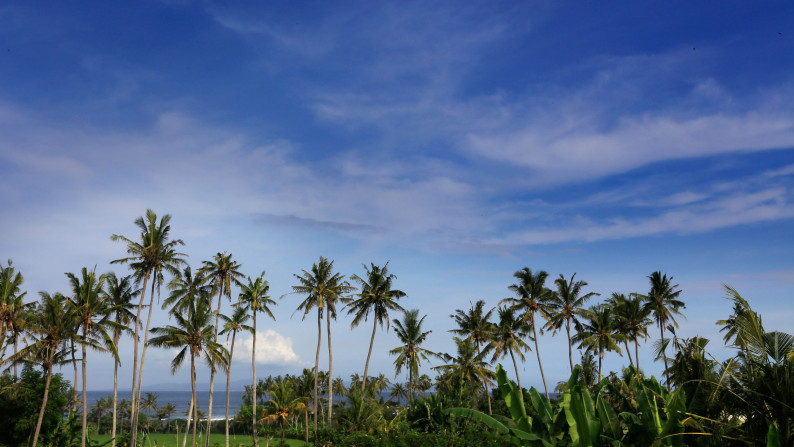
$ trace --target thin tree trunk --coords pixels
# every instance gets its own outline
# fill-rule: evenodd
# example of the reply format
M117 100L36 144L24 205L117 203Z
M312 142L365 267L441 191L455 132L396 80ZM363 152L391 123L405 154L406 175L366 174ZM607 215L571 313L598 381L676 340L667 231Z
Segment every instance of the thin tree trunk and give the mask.
M83 334L84 340L82 344L82 412L83 410L82 420L81 447L85 447L86 443L87 417L87 403L86 388L87 382L86 359L86 345L85 345L87 334L87 329L85 325L84 328Z
M281 447L284 447L285 431L285 425L283 422L281 425Z
M516 375L517 382L519 389L523 396L523 389L521 385L520 378L517 366L517 363L515 359L514 353L510 350L509 350L513 362Z
M130 418L130 445L136 446L137 430L132 427L134 427L133 420L136 419L133 415L137 413L136 398L137 394L136 392L138 364L140 315L145 299L145 293L151 269L144 274L143 286L141 290L141 299L137 311L135 323L134 338L134 351L132 383L131 409Z
M145 357L148 346L149 329L152 315L154 293L155 289L156 281L152 282L150 294L150 301L146 328L145 330L144 343L141 356L140 368L138 376L137 395L137 404L140 408L140 397L142 390L142 374L144 366ZM133 425L133 430L137 432L138 422L138 412L136 411L133 416L134 420Z
M368 369L372 352L377 325L377 318L373 318L373 330L372 334L367 358L365 366L364 374L361 389L362 393L364 392L366 384L367 379Z
M308 405L306 405L305 410L305 440L307 447L309 443L309 428L308 409Z
M195 354L191 353L191 377L192 397L193 401L197 403L196 397L196 382L195 359ZM198 422L198 418L197 405L194 404L193 411L193 421L194 419L193 428L191 443L192 447L195 447L196 443L196 439Z
M319 405L318 400L318 388L319 360L321 344L321 337L322 333L321 329L322 317L322 308L318 308L318 342L316 352L316 357L314 375L315 382L314 387L314 402L315 406L314 423L314 428L315 442L317 437Z
M602 370L602 355L600 351L599 353L599 359L598 378L598 382L600 382L602 377L601 378Z
M628 345L628 340L624 340L624 345L626 349L627 354L630 362L630 364L632 367L634 366Z
M14 359L15 359L13 364L14 372L14 376L16 380L18 378L17 369L17 363L16 359L18 351L18 337L16 334L14 337Z
M485 380L484 383L487 398L489 413L487 414L492 415L492 410L490 394L489 387L487 380ZM477 343L478 356L481 356L480 342L478 340Z
M207 423L205 447L209 447L209 442L211 430L211 422L214 385L214 381L216 370L214 362L211 365L210 390ZM214 342L217 342L219 318L223 295L223 282L220 280L218 304L215 325Z
M638 339L635 338L635 359L637 366L637 374L639 374L639 364L638 345Z
M536 351L539 367L543 381L546 398L549 399L549 394L544 372L540 356L538 343L537 339L536 326L534 318L534 314L532 314L531 321L533 330L534 342L536 347Z
M195 404L194 400L192 395L191 398L187 415L186 423L186 427L182 447L186 447L188 438L190 434L190 430L193 413L193 411Z
M329 396L328 419L328 423L329 429L332 425L333 396L333 366L332 345L331 340L330 317L330 309L326 311L328 343L329 361L328 391Z
M229 416L230 394L230 372L231 362L233 355L234 348L236 335L236 331L233 331L232 342L230 351L229 362L227 371L226 392L226 404L225 421L226 419L225 429L226 447L230 447L229 426Z
M76 388L78 381L78 370L75 355L74 341L70 339L71 351L72 349L71 355L74 372L73 391L72 400L74 407L72 408L76 410L77 399L78 401L77 388Z
M42 405L38 418L34 436L33 441L32 447L36 447L41 427L46 406L48 400L48 396L52 375L52 365L54 354L54 348L50 354L48 359L47 376L44 393Z
M255 308L253 311L253 316L254 332L253 337L252 360L253 380L252 389L253 419L252 432L254 444L254 447L258 447L257 426L256 420L257 412L257 398L256 363L256 342L257 334L256 330L257 324Z
M116 443L116 431L117 401L117 394L118 388L117 384L118 374L118 360L114 360L114 378L113 401L113 418L112 422L111 443L111 447L115 447ZM116 328L114 331L113 343L114 341L114 345L118 350L119 332ZM115 323L119 323L118 318L117 318Z
M668 369L668 364L667 360L666 353L667 352L663 351L662 352L665 368L665 372L664 370L666 381L666 386L669 391L670 387L670 383ZM664 329L662 324L660 324L661 339L662 343L662 347L664 347Z
M566 328L568 341L569 355L569 360L571 372L573 372L573 367L574 367L572 359L572 343L570 329L570 317L566 318Z

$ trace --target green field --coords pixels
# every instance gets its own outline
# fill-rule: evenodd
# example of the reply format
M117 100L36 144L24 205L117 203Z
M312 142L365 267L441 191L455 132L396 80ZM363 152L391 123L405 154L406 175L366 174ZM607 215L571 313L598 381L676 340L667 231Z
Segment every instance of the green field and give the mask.
M183 435L181 432L177 443L176 434L163 434L157 433L149 435L144 445L154 447L182 447ZM249 435L230 435L230 447L248 447L253 445L252 437ZM268 442L264 436L260 436L259 441L260 447L270 446L271 447L276 447L280 446L280 437L272 437ZM210 440L210 446L225 447L225 435L212 433ZM285 439L285 446L294 447L304 447L305 443L301 440L289 439ZM92 435L91 440L101 444L110 441L110 435ZM205 440L203 436L197 436L201 441ZM188 438L188 446L190 443L190 438Z

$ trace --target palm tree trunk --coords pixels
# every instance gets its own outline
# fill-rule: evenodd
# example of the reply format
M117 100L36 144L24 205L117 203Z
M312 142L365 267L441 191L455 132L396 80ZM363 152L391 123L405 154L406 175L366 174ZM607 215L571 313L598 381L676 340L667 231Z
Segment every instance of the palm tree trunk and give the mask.
M639 339L635 338L635 359L637 367L637 372L639 375L639 364L638 345L638 340Z
M253 379L252 392L252 408L253 420L252 431L254 447L258 447L257 428L256 420L257 412L257 392L256 385L257 387L256 378L256 362L255 358L256 354L256 341L257 335L256 328L257 324L256 315L256 311L254 308L253 313L253 322L254 332L253 337L252 360Z
M666 381L666 386L669 391L670 385L670 383L668 369L668 364L666 354L667 353L663 351L662 353L665 367L665 372L664 370ZM660 323L660 328L662 345L664 348L664 333L663 324Z
M598 378L598 382L600 382L602 377L602 352L599 352L599 359Z
M232 341L229 358L229 362L227 371L226 392L226 405L225 420L226 422L225 427L225 431L226 447L229 447L230 443L229 432L229 416L230 394L230 372L231 362L233 355L234 348L236 335L236 331L233 331Z
M211 366L210 389L208 414L207 417L207 423L205 447L209 447L209 442L211 430L211 423L212 409L214 385L214 379L216 371L214 363ZM217 343L218 328L220 312L220 308L222 303L223 291L223 282L220 280L218 304L216 316L214 339L213 341Z
M314 385L314 402L315 406L314 423L315 441L317 437L319 405L318 402L318 388L319 360L321 344L321 337L322 333L321 329L322 319L322 308L318 308L318 342L316 352L316 357L314 373L315 384Z
M512 360L514 364L514 367L516 375L517 382L519 390L522 394L523 396L523 389L521 385L519 373L517 366L517 363L515 359L514 353L510 350L509 350Z
M113 401L113 417L112 424L111 443L111 447L115 447L116 443L116 433L117 403L117 395L118 387L117 383L118 375L118 360L114 360L114 378ZM114 345L117 349L119 338L119 329L114 330L114 335L113 339ZM119 323L118 318L116 320L117 325Z
M130 445L136 446L137 430L133 428L133 422L136 418L133 416L137 413L136 398L137 394L136 392L138 364L138 354L140 318L141 310L145 300L145 293L151 270L149 270L144 274L143 285L141 292L141 299L137 311L135 323L134 338L134 351L132 385L132 395L130 405Z
M361 389L362 393L365 389L368 371L368 367L370 362L371 355L373 347L374 341L377 325L377 318L373 318L373 332L372 332L370 344L367 358L365 366L364 374Z
M82 424L81 443L81 447L85 447L86 443L87 415L87 403L86 388L87 382L86 359L86 349L85 340L82 344L82 413ZM84 325L83 336L85 339L87 335L87 329Z
M18 351L18 337L16 334L14 337L14 358L16 359L17 355ZM18 377L17 370L17 364L16 360L13 362L14 374L15 379L19 378Z
M305 408L305 440L307 447L309 443L309 428L308 409L308 405L306 405Z
M196 387L196 381L195 358L195 354L191 352L191 376L192 398L194 402L193 411L193 430L192 434L191 443L192 447L195 447L196 443L196 439L198 422L197 402Z
M74 340L70 340L72 361L74 372L73 391L72 400L74 406L77 402L77 392L78 374L78 370L75 355Z
M132 395L130 405L130 445L136 446L137 432L137 418L138 408L136 399L139 394L137 388L140 382L137 378L138 370L138 352L139 336L140 316L142 307L145 301L145 294L148 280L151 273L151 268L144 274L143 286L141 290L141 298L136 315L134 339L134 351L133 372Z
M332 425L333 396L333 366L332 345L331 340L330 317L330 309L326 312L328 341L329 363L328 388L329 399L328 416L328 423L329 429Z
M628 345L628 340L624 340L624 344L630 363L631 366L634 366Z
M150 293L150 301L143 347L141 357L140 368L138 376L137 397L137 403L140 408L140 397L142 390L141 384L142 380L142 375L146 353L148 346L149 330L153 306L153 301L156 281L153 281ZM138 423L138 415L136 411L134 415L134 423L133 427L135 431L137 431Z
M534 318L534 314L532 314L531 319L532 326L534 339L534 343L536 347L536 352L540 371L544 386L545 394L547 399L549 399L549 394L544 372L540 356L538 343L537 338L536 327Z
M285 433L285 424L283 423L281 423L281 447L284 447Z
M568 341L569 355L569 360L571 372L573 372L572 350L572 343L570 329L570 317L566 318L566 329Z
M487 382L488 381L484 381L484 385L485 387L488 405L489 413L487 414L492 415L492 410L490 394L489 386ZM480 342L478 340L477 343L478 356L481 356Z
M43 401L38 418L34 436L33 440L32 447L36 447L41 427L46 406L48 400L48 396L52 375L52 365L54 354L54 349L52 349L48 357L47 376L44 392Z
M195 405L192 395L191 398L187 415L185 432L182 447L186 447L188 438L190 434L190 430L194 407Z

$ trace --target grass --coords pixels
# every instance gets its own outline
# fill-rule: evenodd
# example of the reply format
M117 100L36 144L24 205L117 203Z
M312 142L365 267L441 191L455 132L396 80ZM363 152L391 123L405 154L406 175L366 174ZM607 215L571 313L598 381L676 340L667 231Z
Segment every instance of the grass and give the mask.
M148 436L144 445L147 447L182 447L184 433L180 433L178 443L175 433L168 434L158 433L153 433ZM253 445L253 438L249 435L230 435L230 447L249 447ZM210 439L210 447L216 446L225 447L225 434L212 433ZM103 444L110 441L110 435L91 435L91 441ZM285 439L285 446L292 447L305 447L305 443L301 440L289 439ZM269 447L280 447L280 437L272 437L269 442ZM259 443L260 447L264 447L268 446L268 442L264 436L259 436ZM199 445L199 440L204 441L204 437L199 435L197 441L197 445ZM190 436L188 439L188 447L190 444ZM204 446L203 442L200 445Z

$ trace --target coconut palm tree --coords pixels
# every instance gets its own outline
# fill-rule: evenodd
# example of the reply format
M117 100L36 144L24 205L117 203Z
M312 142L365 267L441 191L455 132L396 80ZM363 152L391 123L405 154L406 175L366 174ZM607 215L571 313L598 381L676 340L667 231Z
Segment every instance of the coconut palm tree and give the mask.
M146 351L153 306L154 291L163 283L163 272L174 274L178 271L178 267L185 263L183 254L176 251L177 247L185 243L180 239L170 240L170 224L171 216L167 214L162 216L159 222L156 215L151 209L147 209L146 216L137 218L134 223L140 229L140 240L136 241L121 235L111 235L111 241L120 241L126 244L127 257L115 260L110 263L128 263L137 282L142 283L140 303L138 305L135 322L132 395L131 402L131 430L130 445L136 445L137 429L138 402L140 398L140 386ZM145 331L144 343L139 366L138 361L138 352L139 342L138 329L141 325L140 314L143 307L147 285L151 278L151 287L149 309Z
M584 304L591 298L600 294L591 292L581 295L583 287L587 286L588 283L584 281L575 281L575 272L568 281L562 274L554 281L557 288L556 292L551 295L549 319L547 325L555 334L564 324L568 341L570 370L573 371L571 328L572 322L575 328L579 327L579 318Z
M515 272L513 276L519 281L508 287L518 297L503 299L502 303L509 303L513 310L522 312L521 318L525 324L528 324L532 331L538 363L547 399L549 398L549 394L539 350L537 335L537 326L534 314L539 313L543 318L548 319L553 310L553 293L545 287L545 281L549 275L542 270L534 274L527 266L521 270Z
M187 313L173 315L175 319L175 325L153 328L151 332L155 336L147 343L155 347L180 350L171 363L171 371L173 375L179 368L189 354L191 365L191 384L192 400L196 403L196 376L195 359L203 356L207 360L213 362L217 365L225 365L229 354L223 346L214 341L214 335L215 331L211 319L213 313L209 311L209 307L199 302ZM198 423L194 423L191 441L191 445L195 447L195 443ZM193 405L193 420L198 421L197 405Z
M45 292L40 292L40 300L35 312L33 312L28 327L31 342L9 360L16 361L23 358L40 362L46 375L46 379L43 398L33 438L32 446L36 447L38 440L45 410L47 404L53 366L62 362L66 354L64 350L64 341L69 337L73 336L72 321L68 299L60 293L51 295Z
M487 349L491 347L490 343L494 330L494 325L490 320L494 309L484 312L485 300L479 300L471 306L468 312L458 309L455 314L450 315L455 321L459 329L452 329L451 332L473 342L476 348L478 355L486 355L488 351L483 352L481 348L484 344ZM489 386L490 381L484 381L485 391L487 398L489 413L487 414L492 415L492 409Z
M245 276L237 270L242 266L232 259L232 254L223 253L216 253L212 261L203 261L203 266L198 272L202 274L207 275L209 280L213 283L213 294L217 294L218 298L218 304L215 325L216 332L215 337L216 342L219 328L219 321L222 299L225 295L231 302L231 288L232 284L240 284L239 279ZM207 425L207 433L205 445L209 446L211 426L212 406L215 374L216 370L214 365L210 365L211 372L210 376L209 405Z
M268 296L269 286L268 281L264 280L264 271L254 280L249 276L246 284L240 284L241 292L238 298L241 305L251 310L253 319L252 358L252 365L253 377L252 390L253 418L252 425L254 446L258 447L256 410L257 406L257 391L256 358L257 320L256 315L258 311L264 312L274 320L276 319L269 307L277 303Z
M135 315L132 311L135 307L132 299L141 291L133 289L132 280L132 276L127 276L119 279L114 273L108 273L106 277L104 293L109 301L109 305L114 309L114 321L116 325L113 330L113 345L117 347L122 332L133 333L128 327L134 319ZM116 441L116 431L118 388L118 369L121 363L117 358L114 364L114 385L112 403L113 418L111 432L111 447L115 447Z
M168 309L170 315L189 313L194 307L194 302L199 301L211 311L212 284L208 284L208 278L200 273L194 275L190 267L186 266L183 270L176 272L166 288L170 291L168 296L162 303L162 309Z
M12 264L12 260L9 259L6 267L0 266L0 361L2 361L2 357L5 352L6 335L10 328L10 324L9 320L13 304L17 299L21 299L27 294L20 289L24 282L24 278L20 273L16 271ZM15 367L15 377L16 375L16 365Z
M245 324L251 317L246 307L238 306L235 309L231 317L225 315L221 315L223 322L223 328L220 334L231 334L231 341L228 368L227 369L226 394L225 431L226 447L230 446L229 429L229 416L230 394L230 372L237 332L244 330L250 332L255 336L253 328Z
M502 306L497 310L498 316L498 322L496 323L490 343L489 350L494 351L490 362L495 362L498 358L503 358L509 354L514 364L517 382L519 389L523 389L521 383L516 360L516 355L523 361L525 360L524 351L529 351L530 347L523 339L532 338L530 331L530 327L522 321L522 319L516 317L515 313L511 308Z
M644 305L643 298L633 294L627 297L623 294L613 293L607 302L613 308L615 328L622 337L624 341L630 363L631 359L630 350L627 342L632 341L635 345L635 354L634 365L638 373L640 368L639 363L638 352L639 338L648 338L647 327L652 322L649 316L651 311Z
M157 409L157 401L159 396L155 393L147 392L141 402L141 408L147 415L147 432L149 429L149 424L152 417L153 412Z
M92 412L97 415L97 428L96 430L97 434L100 434L100 428L101 418L102 414L106 412L111 406L112 402L104 398L100 398L96 400L96 404L92 408Z
M418 370L422 360L429 360L433 356L437 356L437 354L429 350L422 348L421 344L425 342L428 335L433 331L422 331L422 324L427 315L419 317L419 309L411 309L413 310L404 311L402 320L394 319L393 322L398 339L402 345L391 350L389 354L398 356L394 361L395 369L395 378L404 368L408 370L409 378L408 386L409 394L409 405L413 404L414 389L416 385L415 378L418 374Z
M469 338L453 337L457 348L457 356L442 353L441 358L448 363L432 368L443 373L441 377L447 385L457 388L460 394L466 396L473 395L477 397L474 402L478 401L481 391L480 386L486 386L496 378L494 371L489 368L489 364L484 359L485 354L476 349L474 342Z
M320 257L319 261L312 266L311 272L303 270L301 275L294 275L299 284L292 287L292 294L298 294L307 296L296 309L303 312L303 320L315 306L318 310L318 344L316 353L315 372L315 377L319 376L319 357L321 342L322 314L326 312L329 358L329 370L328 375L329 399L328 424L332 425L333 394L332 390L333 370L333 361L330 326L330 318L336 318L336 303L347 294L355 290L344 279L343 275L333 272L333 261L328 261L325 257ZM319 410L318 399L319 383L315 383L314 407ZM315 432L317 428L317 412L315 412Z
M614 330L612 307L605 304L601 304L587 309L583 314L584 320L579 331L573 336L573 341L579 343L579 348L583 348L592 352L597 352L599 357L598 370L598 379L600 380L602 376L602 361L606 352L611 351L621 354L621 350L617 343L620 341Z
M383 327L385 322L387 332L389 328L389 311L405 311L396 301L406 295L402 290L392 289L392 281L396 276L388 272L388 261L382 268L371 263L371 269L364 265L366 273L365 278L354 275L350 278L359 283L361 292L356 294L358 298L349 302L347 307L349 307L348 314L356 314L351 324L351 328L358 326L362 321L366 321L371 312L373 316L373 328L361 387L362 393L366 386L367 377L377 326Z
M10 343L13 343L14 355L17 355L19 338L25 330L25 326L31 317L30 312L34 307L34 303L24 303L23 298L27 293L23 293L13 297L8 301L5 319L7 330L9 334ZM14 376L18 378L17 371L17 362L13 362Z
M266 402L266 411L262 422L269 423L277 423L281 429L281 447L284 447L285 431L285 426L292 415L302 410L305 411L304 407L306 402L305 398L297 397L290 380L281 379L277 381L269 390L270 399Z
M682 290L677 290L678 284L672 285L672 276L668 278L666 274L664 275L658 270L647 277L652 285L647 295L642 296L645 302L644 307L650 311L660 331L661 337L661 346L666 346L664 336L664 332L670 322L676 329L679 325L675 320L674 315L682 315L680 309L685 308L685 303L678 299ZM664 360L665 371L669 368L666 354L662 351L662 356ZM669 375L665 372L666 382L669 388Z
M82 351L82 424L81 447L85 447L86 443L88 413L87 408L87 347L102 352L111 352L116 360L118 360L117 352L109 332L115 327L112 318L115 311L111 306L103 290L106 277L102 275L97 276L94 270L89 271L83 266L80 277L71 273L67 273L72 290L72 296L70 300L75 318L78 322L82 333L77 339Z

